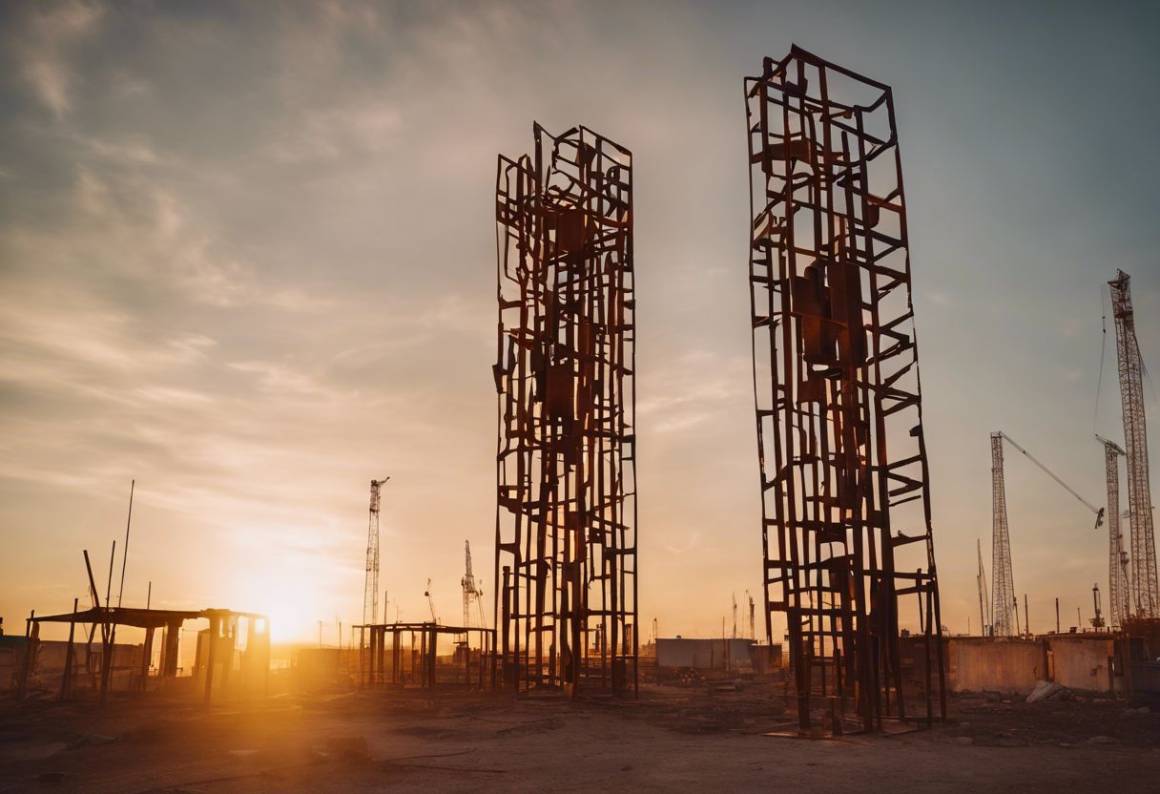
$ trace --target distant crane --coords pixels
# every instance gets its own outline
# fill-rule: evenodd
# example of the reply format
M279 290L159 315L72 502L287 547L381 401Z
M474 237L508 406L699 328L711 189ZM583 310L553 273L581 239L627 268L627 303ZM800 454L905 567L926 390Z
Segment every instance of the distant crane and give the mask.
M1102 616L1100 592L1097 582L1092 589L1093 594L1094 616L1090 623L1094 628L1098 629L1105 626L1105 622Z
M1005 489L1003 446L1004 439L1096 515L1095 527L1099 528L1103 522L1104 508L1096 508L1010 437L1001 431L990 433L992 462L993 545L992 578L992 633L996 636L1010 636L1019 634L1017 597L1014 588Z
M473 600L477 602L480 618L480 627L485 627L483 612L483 593L481 587L477 585L473 574L471 553L469 541L465 541L465 574L461 581L463 597L463 627L468 628L471 623L471 604Z
M731 637L736 640L737 637L737 622L738 606L735 593L731 593L732 603L732 632Z
M988 636L991 622L989 614L991 607L990 599L988 594L985 569L981 549L981 540L977 539L978 565L977 580L979 601L981 636Z
M1116 333L1129 506L1131 576L1130 581L1131 602L1138 617L1160 617L1160 598L1153 524L1142 375L1144 366L1135 331L1133 306L1131 300L1129 275L1118 269L1115 278L1109 282Z
M436 623L438 622L431 592L431 579L427 578L427 585L424 594L428 601L432 622Z
M381 480L370 480L370 499L368 529L368 538L366 552L366 569L364 589L364 599L362 621L364 625L377 623L380 564L380 541L379 520L381 496L381 488L389 479L389 475ZM386 618L384 604L384 623Z
M1123 548L1121 517L1119 510L1118 456L1125 455L1125 451L1113 441L1103 438L1097 434L1096 438L1105 450L1106 496L1106 514L1108 521L1109 549L1109 579L1110 625L1121 626L1131 614L1128 557Z
M749 614L749 638L756 640L755 625L755 603L750 591L746 590L746 596L748 600Z

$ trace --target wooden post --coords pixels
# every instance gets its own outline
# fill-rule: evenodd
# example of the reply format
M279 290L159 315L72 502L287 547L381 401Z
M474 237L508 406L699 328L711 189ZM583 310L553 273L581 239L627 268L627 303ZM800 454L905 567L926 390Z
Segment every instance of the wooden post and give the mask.
M72 678L75 652L74 647L75 628L76 624L75 616L77 613L80 599L74 598L73 617L69 624L69 635L64 668L60 690L59 699L63 701L70 696L72 687Z
M216 616L209 616L210 625L208 634L209 640L209 646L207 650L206 676L204 690L204 701L207 706L210 702L211 698L217 642L220 629L220 618Z
M142 658L140 688L142 692L146 692L150 665L152 658L153 647L155 628L151 626L146 629L146 635L142 653Z
M35 610L32 610L26 622L25 644L18 690L18 698L23 699L26 693L28 681L34 665L34 659L36 652L36 642L39 626L35 619Z

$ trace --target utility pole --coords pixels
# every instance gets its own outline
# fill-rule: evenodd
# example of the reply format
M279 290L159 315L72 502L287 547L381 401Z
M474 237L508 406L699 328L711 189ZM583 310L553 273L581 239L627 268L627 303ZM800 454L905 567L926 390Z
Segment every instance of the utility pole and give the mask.
M127 556L129 545L129 540L135 483L135 479L131 481L131 487L125 535L125 544L123 550L123 559L119 589L118 604L119 609L122 604L125 577L127 562Z
M1057 596L1055 599L1056 629L1056 634L1060 634L1060 624L1059 603L1059 599Z
M977 577L978 598L979 602L981 636L987 636L989 622L987 613L991 606L987 592L986 575L981 550L981 539L977 539L978 568Z
M732 605L732 632L731 637L736 640L737 637L737 609L738 607L735 593L731 593Z
M1109 283L1116 333L1129 503L1131 581L1132 605L1139 616L1149 618L1160 616L1160 597L1153 525L1142 374L1144 367L1135 330L1134 315L1130 292L1130 276L1117 269L1116 277Z
M1031 632L1029 622L1029 610L1027 594L1025 592L1024 605L1024 624L1026 635L1031 638Z

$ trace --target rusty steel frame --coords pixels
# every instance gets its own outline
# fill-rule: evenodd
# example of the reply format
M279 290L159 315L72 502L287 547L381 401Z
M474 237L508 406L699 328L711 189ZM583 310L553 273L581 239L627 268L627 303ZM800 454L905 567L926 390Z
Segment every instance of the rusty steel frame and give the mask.
M906 718L907 702L900 650L901 596L917 600L918 661L927 720L947 713L939 598L933 545L928 468L923 431L903 182L891 89L794 46L783 60L765 59L762 76L745 78L749 152L751 217L750 286L756 419L762 497L766 632L772 642L774 613L785 613L801 729L811 729L811 708L827 705L835 727L851 703L863 730L881 729L883 717Z
M638 691L635 393L635 319L631 152L581 125L554 137L534 123L535 153L512 159L499 155L496 194L497 245L498 357L494 372L498 394L495 624L502 684L523 693L534 688L559 688L575 695L582 689Z

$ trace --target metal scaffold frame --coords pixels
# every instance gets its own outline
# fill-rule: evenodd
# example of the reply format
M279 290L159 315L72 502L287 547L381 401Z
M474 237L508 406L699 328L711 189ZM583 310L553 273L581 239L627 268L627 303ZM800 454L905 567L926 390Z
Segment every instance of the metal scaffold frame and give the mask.
M928 720L946 711L942 637L911 293L904 193L891 89L795 47L782 61L765 60L762 76L745 79L749 146L751 218L750 284L757 430L762 496L766 631L772 641L774 614L786 615L801 729L811 726L811 698L821 695L836 715L852 703L863 730L881 729L883 716L906 717L906 686L900 649L900 597L914 596L919 639L913 648Z
M494 370L498 401L495 622L502 684L521 692L540 687L565 689L574 695L582 688L622 691L638 687L635 393L635 319L631 152L581 125L554 137L536 123L534 156L497 159L498 358Z

